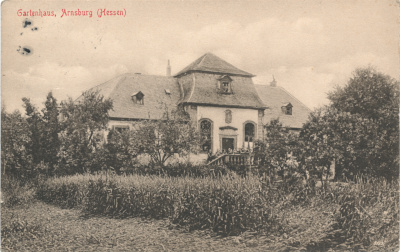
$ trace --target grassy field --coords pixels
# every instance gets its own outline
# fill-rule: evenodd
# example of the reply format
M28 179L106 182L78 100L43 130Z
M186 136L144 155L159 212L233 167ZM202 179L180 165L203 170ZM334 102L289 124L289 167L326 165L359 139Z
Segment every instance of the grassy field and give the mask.
M6 202L2 207L2 250L59 251L77 250L86 251L102 250L123 251L244 251L384 251L398 251L399 236L398 223L399 200L397 183L388 183L384 180L368 180L358 183L331 183L325 190L301 185L292 185L288 188L282 185L270 184L258 177L250 176L245 178L233 175L216 178L198 178L182 177L176 178L153 176L115 176L106 178L100 175L81 175L50 179L40 184L35 194L41 201L34 199L29 188L25 188L17 195L4 197Z

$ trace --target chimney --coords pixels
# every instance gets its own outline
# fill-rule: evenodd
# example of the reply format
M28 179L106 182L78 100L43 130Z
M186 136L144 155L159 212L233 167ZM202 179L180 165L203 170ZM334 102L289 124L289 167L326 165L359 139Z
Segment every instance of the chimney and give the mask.
M171 70L170 61L168 58L168 62L166 74L167 76L171 76Z
M273 79L270 83L271 88L272 87L276 87L277 85L277 83L274 77L274 76L273 74Z

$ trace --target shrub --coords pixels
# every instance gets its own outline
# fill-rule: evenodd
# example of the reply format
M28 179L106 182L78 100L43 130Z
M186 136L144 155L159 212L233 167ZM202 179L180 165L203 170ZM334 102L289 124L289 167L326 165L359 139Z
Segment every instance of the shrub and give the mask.
M1 175L1 190L2 194L1 196L3 201L2 206L7 207L26 206L34 201L35 197L36 188L35 187L35 183L32 181L27 181L21 180L16 177Z
M63 177L52 179L47 180L46 182L39 185L36 194L37 198L46 202L50 203L66 208L71 208L81 206L86 198L87 190L87 179L89 175L83 175L79 176L75 175L68 177Z

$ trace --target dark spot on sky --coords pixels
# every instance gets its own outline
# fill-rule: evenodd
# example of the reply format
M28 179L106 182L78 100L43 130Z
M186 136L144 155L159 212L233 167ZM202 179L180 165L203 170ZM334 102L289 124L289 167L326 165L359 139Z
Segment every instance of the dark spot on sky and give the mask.
M28 20L30 19L25 19L23 22L23 28L25 28L30 25L32 25L32 21Z
M19 34L22 35L24 33L22 32Z
M96 47L93 48L96 49Z
M39 28L35 27L30 30L34 31L39 30L37 29Z
M22 47L20 45L18 50L17 48L17 52L18 52L22 55L29 55L33 53L31 52L33 52L31 48L27 47Z

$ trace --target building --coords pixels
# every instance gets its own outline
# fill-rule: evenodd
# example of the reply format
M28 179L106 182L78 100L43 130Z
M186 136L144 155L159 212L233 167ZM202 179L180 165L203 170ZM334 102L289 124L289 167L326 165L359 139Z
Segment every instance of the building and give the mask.
M268 85L254 85L252 78L254 75L239 69L211 53L207 53L173 76L168 61L167 76L159 76L135 74L124 74L91 89L98 91L107 98L111 98L114 102L114 109L110 113L109 128L120 130L131 128L134 121L141 120L157 120L162 118L163 114L162 104L170 108L182 107L189 115L191 120L198 128L201 134L207 140L201 147L206 153L210 150L213 152L252 148L255 140L263 137L264 125L272 119L279 118L285 127L295 130L300 129L307 119L310 111L306 106L282 88L277 85L275 79Z

